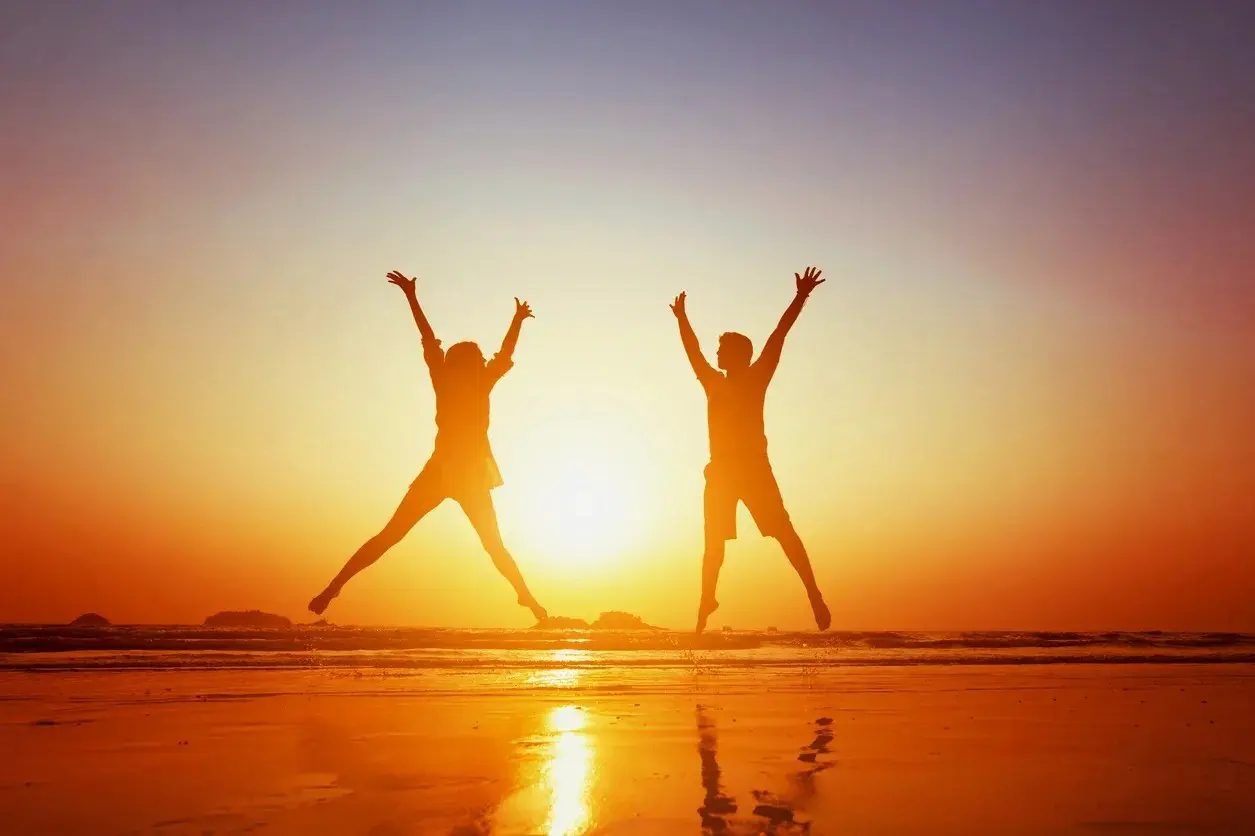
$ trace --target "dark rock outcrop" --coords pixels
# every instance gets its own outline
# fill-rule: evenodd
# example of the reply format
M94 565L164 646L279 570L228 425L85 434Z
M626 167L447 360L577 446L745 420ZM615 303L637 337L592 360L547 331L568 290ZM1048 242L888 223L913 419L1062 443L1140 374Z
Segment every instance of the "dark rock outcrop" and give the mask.
M550 616L539 622L535 625L535 629L588 629L590 624L582 619L559 616Z
M603 612L590 626L594 629L622 629L645 630L657 630L662 629L645 623L639 616L630 613L619 611Z
M560 616L550 616L544 620L537 623L533 629L628 630L661 630L665 629L646 624L640 617L630 613L619 611L604 612L591 624L583 619Z
M70 622L70 626L99 628L111 626L111 622L103 616L94 612L90 612L79 616Z
M211 627L277 628L288 628L292 626L292 622L286 617L254 610L246 611L225 611L214 614L205 619L204 626Z

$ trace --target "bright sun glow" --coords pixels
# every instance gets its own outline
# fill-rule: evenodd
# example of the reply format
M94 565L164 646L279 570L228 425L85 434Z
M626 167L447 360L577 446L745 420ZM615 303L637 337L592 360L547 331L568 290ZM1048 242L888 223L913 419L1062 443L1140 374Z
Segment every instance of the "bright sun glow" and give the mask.
M644 501L639 461L630 450L615 444L613 439L573 432L549 444L533 465L521 528L530 550L543 554L549 560L566 565L615 558L632 545L639 528Z
M553 710L549 717L549 727L556 735L552 741L545 773L550 793L550 807L547 825L548 836L570 836L583 831L589 814L587 799L592 760L592 749L588 736L582 732L586 725L585 713L578 706L563 706Z
M595 809L589 802L597 772L593 737L588 732L590 717L580 706L562 705L549 710L538 733L521 739L517 790L504 799L496 811L494 832L540 834L547 836L573 836L593 830Z

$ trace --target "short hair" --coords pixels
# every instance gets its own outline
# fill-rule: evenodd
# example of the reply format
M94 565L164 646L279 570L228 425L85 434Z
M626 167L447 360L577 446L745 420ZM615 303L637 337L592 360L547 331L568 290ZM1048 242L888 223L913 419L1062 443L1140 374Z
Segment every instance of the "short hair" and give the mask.
M747 363L753 360L753 345L751 339L744 335L736 332L726 332L720 336L720 346L734 358L743 358Z

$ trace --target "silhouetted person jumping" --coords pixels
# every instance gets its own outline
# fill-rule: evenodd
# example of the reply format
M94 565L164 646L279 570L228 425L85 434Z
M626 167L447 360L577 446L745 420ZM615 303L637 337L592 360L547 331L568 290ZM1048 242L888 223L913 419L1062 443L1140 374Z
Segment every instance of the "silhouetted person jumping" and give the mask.
M437 432L433 454L405 495L389 522L354 554L322 593L309 602L309 610L320 615L352 577L373 563L389 549L400 541L418 521L447 498L453 498L463 509L495 565L515 589L520 605L529 608L538 620L546 618L546 611L530 593L516 564L502 540L490 491L503 483L488 441L491 390L513 365L512 358L524 319L533 317L530 305L515 298L516 310L499 352L487 363L477 343L457 342L444 352L416 297L416 281L394 271L386 277L404 292L422 338L423 353L435 392Z
M785 337L797 319L810 293L823 282L817 269L808 267L803 275L795 274L796 295L763 349L755 362L750 338L735 332L721 334L716 362L725 375L711 367L704 356L685 310L686 292L677 296L671 307L678 321L682 342L692 368L707 394L710 460L705 469L706 485L704 495L705 547L701 596L696 631L700 633L719 604L714 596L725 551L725 541L736 538L736 513L738 502L745 502L761 534L777 539L806 588L818 629L826 631L832 618L818 588L806 550L787 513L768 458L764 421L764 405L767 388L779 363Z

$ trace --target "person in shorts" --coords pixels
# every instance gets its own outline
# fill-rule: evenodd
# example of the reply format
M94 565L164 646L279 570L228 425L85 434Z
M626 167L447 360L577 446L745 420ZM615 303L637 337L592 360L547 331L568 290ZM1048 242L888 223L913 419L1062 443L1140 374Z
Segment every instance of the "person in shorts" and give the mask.
M360 547L323 591L308 604L311 611L321 615L349 580L399 542L420 519L448 498L461 506L497 569L513 586L519 604L531 610L539 622L548 615L530 592L516 564L502 540L490 491L504 483L489 445L490 395L497 382L509 371L523 321L533 316L529 305L515 298L515 314L498 354L486 362L477 343L463 341L443 350L416 297L416 281L396 271L387 274L388 281L403 290L421 335L423 352L435 393L437 433L433 453L384 528Z
M768 457L764 421L764 405L767 388L779 363L784 341L813 290L825 281L817 268L807 268L803 275L795 274L796 295L755 361L751 339L734 331L721 335L717 355L718 371L706 361L686 312L686 293L680 293L671 305L687 357L707 396L710 460L705 469L704 515L705 537L701 599L696 628L699 634L718 605L715 593L727 541L736 538L737 503L744 501L762 535L776 538L804 584L818 629L826 631L832 619L816 583L810 560L785 507Z

